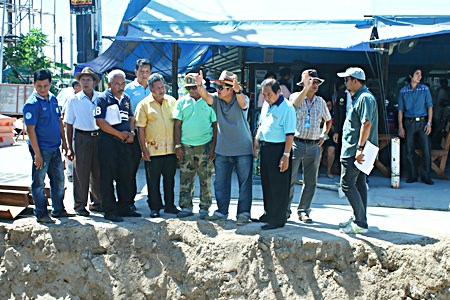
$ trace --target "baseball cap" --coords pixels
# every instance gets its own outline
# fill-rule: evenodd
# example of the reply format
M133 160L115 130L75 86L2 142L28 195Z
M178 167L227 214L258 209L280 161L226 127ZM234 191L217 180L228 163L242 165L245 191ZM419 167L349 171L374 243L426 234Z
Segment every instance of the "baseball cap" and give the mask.
M357 67L349 67L351 68L347 68L345 72L336 73L338 74L336 75L339 77L352 77L361 80L366 80L366 77L364 72L361 68Z

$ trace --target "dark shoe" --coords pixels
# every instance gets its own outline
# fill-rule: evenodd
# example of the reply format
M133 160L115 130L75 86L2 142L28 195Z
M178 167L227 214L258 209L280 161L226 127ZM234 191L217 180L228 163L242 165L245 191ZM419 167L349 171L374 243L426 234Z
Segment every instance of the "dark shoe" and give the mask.
M269 219L267 214L265 213L259 218L259 222L268 222Z
M49 224L57 222L53 219L49 217L51 216L46 215L48 216L40 217L42 218L37 218L37 222L40 223L44 223Z
M139 213L130 209L126 212L119 213L119 216L124 217L139 217L143 216Z
M102 205L90 205L89 208L90 211L93 212L104 212L104 211L101 206Z
M417 182L417 178L409 178L405 181L408 183L412 183Z
M65 211L64 212L56 214L57 213L51 213L51 216L55 218L59 218L72 217L76 216L76 214L68 213Z
M121 222L124 220L121 217L115 214L105 214L104 218L111 221L116 222Z
M160 217L160 215L159 210L151 210L150 217L152 218L156 218Z
M84 209L77 210L76 213L78 216L89 216L90 214L90 212L83 208Z
M129 208L134 211L138 210L137 209L134 203L130 205L129 204Z
M428 179L422 179L422 182L428 185L433 185L434 183L431 179L427 178Z
M271 230L280 228L284 227L284 225L280 226L277 226L269 223L267 224L266 224L262 226L261 227L262 230Z
M309 216L309 215L304 212L300 212L299 215L299 220L305 223L312 223L312 219Z
M176 207L175 206L173 207L164 209L165 214L166 213L173 214L177 214L181 211Z
M183 218L192 216L195 214L191 211L184 210L180 211L177 215L178 218Z

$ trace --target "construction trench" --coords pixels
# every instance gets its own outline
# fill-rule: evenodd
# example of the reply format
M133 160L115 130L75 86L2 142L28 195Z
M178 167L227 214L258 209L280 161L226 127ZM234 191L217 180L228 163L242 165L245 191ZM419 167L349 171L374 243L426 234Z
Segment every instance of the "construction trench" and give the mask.
M442 239L404 233L373 233L366 236L346 236L331 228L318 229L295 224L270 232L261 232L258 223L237 227L233 221L210 222L198 219L183 221L176 219L133 219L116 225L106 222L101 218L88 218L76 217L59 221L56 225L42 226L29 218L7 223L0 223L0 299L442 299L450 300L450 244L448 238Z

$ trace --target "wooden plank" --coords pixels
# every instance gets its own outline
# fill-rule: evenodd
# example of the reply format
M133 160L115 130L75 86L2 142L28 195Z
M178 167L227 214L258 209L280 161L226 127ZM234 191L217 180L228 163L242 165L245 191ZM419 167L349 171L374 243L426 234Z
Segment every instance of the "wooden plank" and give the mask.
M0 190L0 204L4 205L8 205L17 206L27 207L29 203L28 195L29 193L28 191L6 190L2 189L4 190Z
M18 206L12 206L4 205L0 205L0 218L9 219L15 219L20 213L26 209L26 207Z

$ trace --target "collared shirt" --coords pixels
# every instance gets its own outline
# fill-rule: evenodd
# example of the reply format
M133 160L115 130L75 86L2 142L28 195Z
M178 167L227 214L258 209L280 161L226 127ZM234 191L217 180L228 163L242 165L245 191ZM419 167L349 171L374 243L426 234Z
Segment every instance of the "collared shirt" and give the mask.
M171 96L165 94L162 104L160 104L154 99L152 95L150 95L143 99L138 105L136 109L136 126L145 128L145 140L151 156L157 156L171 154L175 153L174 146L174 121L172 118L172 113L176 104L176 100Z
M187 95L178 100L172 115L173 118L182 121L181 132L181 143L186 145L197 146L205 144L212 140L213 130L212 123L217 121L216 115L212 108L201 98L196 101L196 100L189 95Z
M323 118L326 122L327 121L331 120L331 116L327 107L326 103L322 97L314 95L312 101L306 97L304 101L296 108L296 128L295 135L297 138L309 140L315 140L319 139L322 131L320 126ZM309 128L305 128L305 122L309 121Z
M355 156L360 135L360 130L363 124L366 120L371 123L370 132L367 141L369 141L376 146L378 146L378 113L377 104L375 98L364 84L353 96L353 104L345 120L343 131L342 143L341 158L346 158Z
M121 122L111 126L115 129L119 131L130 131L130 124L129 117L133 117L133 113L132 111L129 97L125 94L122 95L120 101L113 95L110 89L109 89L104 92L98 96L97 101L97 105L95 111L95 118L100 118L105 119L107 114L108 107L116 105L117 106L115 109L119 110Z
M412 89L411 84L409 84L401 89L399 94L398 101L398 110L403 111L404 113L404 117L411 118L427 116L428 114L428 108L433 106L431 94L429 88L425 85L419 82L416 89Z
M124 90L125 93L130 97L130 101L132 106L133 113L136 114L136 108L138 103L146 97L150 95L151 93L149 84L145 89L143 85L141 85L135 78L135 80L127 84Z
M98 130L94 116L95 110L97 106L96 103L99 93L93 90L93 95L92 100L82 91L72 96L69 100L67 104L66 113L64 117L65 122L74 126L74 128L79 129L85 131L91 131Z
M39 147L42 150L57 150L61 144L60 123L59 121L61 114L57 99L50 91L48 100L39 95L35 90L24 105L23 110L25 125L34 125Z
M291 102L285 100L281 94L280 97L273 105L269 105L266 101L262 106L260 118L259 137L261 141L276 143L286 142L286 135L294 135L295 131L295 109Z
M239 104L236 95L234 95L232 101L228 103L218 97L216 92L213 96L213 103L212 107L217 117L217 141L215 150L217 154L224 156L232 156L253 155L253 140L249 124L247 120L248 109L242 109ZM249 101L249 97L244 96L248 108Z

